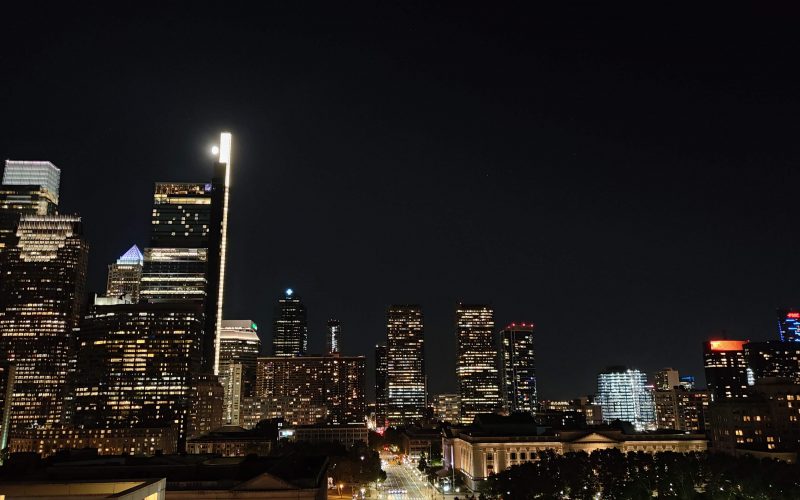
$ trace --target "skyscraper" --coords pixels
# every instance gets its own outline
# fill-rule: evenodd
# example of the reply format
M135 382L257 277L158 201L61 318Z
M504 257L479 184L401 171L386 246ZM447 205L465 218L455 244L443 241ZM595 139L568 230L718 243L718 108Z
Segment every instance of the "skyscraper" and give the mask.
M193 375L200 371L203 328L201 304L183 302L179 303L149 303L93 306L76 333L78 348L74 380L75 411L74 424L88 428L175 427L182 437L186 435L193 388Z
M285 296L279 299L275 311L273 327L273 354L278 357L304 356L307 352L308 333L307 324L306 309L300 298L290 287L285 292Z
M116 263L108 265L107 289L105 294L109 297L120 297L124 295L129 296L132 303L137 303L139 300L143 263L143 255L137 246L135 244L117 259Z
M665 368L655 373L655 390L669 390L681 384L680 381L679 372L672 368Z
M231 134L222 132L219 147L215 150L218 157L210 183L156 183L152 213L151 248L145 249L141 296L145 301L186 300L200 301L203 305L204 334L202 345L203 370L214 373L218 372L226 253L227 245L227 218L230 180Z
M388 362L387 357L387 347L384 345L375 345L375 389L376 401L375 418L377 427L385 427L387 419L387 404L388 400L387 383Z
M16 383L12 397L11 429L35 426L50 426L61 423L64 410L64 392L71 351L71 331L77 326L84 305L88 250L84 237L80 217L57 215L28 215L21 218L16 231L16 243L3 252L0 285L0 357L16 364Z
M341 338L340 337L341 328L339 320L334 319L330 319L327 323L326 349L326 353L337 353L341 351L340 342Z
M250 397L254 395L255 387L257 359L260 354L261 343L257 333L257 326L252 320L223 320L220 342L220 354L219 377L224 390L224 420L234 425L240 425L240 406L243 397Z
M631 423L637 431L649 430L655 427L655 412L652 394L648 388L645 374L639 370L618 366L608 368L599 374L597 378L597 401L601 406L604 421L609 422L619 420Z
M777 309L778 325L778 330L780 341L789 341L800 342L800 310L790 309Z
M725 399L747 397L747 390L752 378L744 352L744 344L748 341L732 340L711 340L704 343L704 365L707 384L713 402Z
M535 368L534 333L534 323L512 323L500 332L501 350L502 392L505 409L510 412L524 412L533 413L537 408L538 401L537 384Z
M424 360L424 340L423 317L421 307L417 305L394 305L389 307L387 317L387 417L392 426L413 423L423 418L426 405L426 386Z
M2 184L0 188L0 254L16 241L16 229L21 217L25 215L55 215L57 211L59 188L60 170L51 163L44 161L24 161L6 160Z
M456 369L461 405L461 422L469 425L477 414L495 412L500 410L501 403L497 345L494 334L493 310L487 305L477 305L459 304L456 311L457 364Z
M763 341L765 342L747 342L743 347L747 365L756 380L768 377L786 378L800 385L800 342Z

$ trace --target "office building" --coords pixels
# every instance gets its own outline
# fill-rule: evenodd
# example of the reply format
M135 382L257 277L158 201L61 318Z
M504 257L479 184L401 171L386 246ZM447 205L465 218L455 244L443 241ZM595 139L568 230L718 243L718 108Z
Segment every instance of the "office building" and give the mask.
M28 215L21 218L16 231L16 243L3 252L0 285L0 358L16 365L15 382L11 405L11 430L35 426L51 426L61 423L64 410L65 384L71 356L71 331L77 326L84 305L88 247L83 237L82 225L79 217L58 215Z
M583 428L587 426L597 426L603 424L602 411L600 405L595 403L590 397L581 397L569 400L542 400L539 409L536 413L536 419L540 424L557 428Z
M503 399L503 405L507 412L523 412L532 413L537 410L538 398L535 365L534 334L534 323L519 323L515 322L510 324L500 332L500 341L501 391Z
M710 401L710 393L704 390L690 389L680 384L669 389L660 390L656 389L653 393L656 412L657 428L662 429L671 429L693 433L703 433L706 429L706 423Z
M0 187L0 255L7 248L14 245L16 241L16 229L21 217L27 215L55 215L57 212L60 172L52 163L44 161L24 161L6 160L2 183Z
M217 376L209 373L194 373L190 378L191 384L189 398L188 418L186 435L189 439L222 427L224 410L223 406L224 398L224 391Z
M648 387L645 374L639 370L618 366L608 368L597 375L597 403L601 406L604 422L611 422L618 420L631 423L637 431L650 430L655 428L655 412L652 394Z
M712 401L717 401L723 399L747 397L747 389L753 377L748 367L744 352L744 344L748 341L732 340L711 340L704 343L704 366L707 384L709 390L711 394Z
M387 384L388 370L387 347L384 345L375 345L375 394L376 398L375 413L375 417L376 427L382 428L387 426L388 385Z
M458 424L461 420L461 412L460 395L456 393L450 394L438 394L433 399L434 417L441 422L444 422L452 424Z
M800 342L800 310L790 309L777 309L778 325L779 340L786 342Z
M118 258L116 262L108 266L106 297L117 297L128 296L131 303L137 303L139 299L144 257L137 246L134 245Z
M306 309L299 296L290 288L285 291L285 296L280 298L275 309L273 328L273 355L279 357L304 356L308 350L308 333Z
M800 444L800 387L786 379L774 378L756 380L755 385L747 388L748 397L739 398L723 398L713 401L710 408L712 440L715 451L738 455L748 454L760 458L770 458L796 462Z
M15 380L15 365L4 361L0 361L0 450L5 450L8 444L10 421L11 406ZM0 454L0 465L2 465L3 458Z
M261 343L257 333L257 326L252 320L223 320L220 341L220 359L219 378L224 390L224 422L233 425L241 425L241 405L243 398L253 396L255 392L255 387L257 360L261 350Z
M151 247L145 249L142 275L141 298L149 302L189 300L203 304L203 336L201 348L203 370L217 374L219 369L219 344L221 331L227 240L227 226L231 157L231 134L222 132L210 183L159 182L155 184L151 230Z
M341 352L341 348L340 344L341 340L341 328L340 321L335 319L331 319L327 322L326 343L326 354L338 353Z
M365 356L331 356L259 357L257 366L256 396L262 399L263 411L260 419L275 418L283 418L290 425L307 425L323 423L339 425L354 423L363 423L366 416L364 388L365 378Z
M655 390L669 390L679 385L680 385L680 379L679 372L672 368L665 368L655 373L654 381Z
M501 406L499 373L497 364L497 345L494 334L493 310L485 305L477 305L459 304L456 311L456 327L457 349L456 371L461 402L461 423L471 423L476 414L498 412Z
M197 386L192 378L201 372L201 342L203 334L202 305L189 302L175 303L104 305L93 306L82 322L76 337L78 347L74 379L74 423L80 427L100 429L117 428L149 428L169 426L176 428L178 437L184 440L189 424L189 411Z
M743 345L744 355L748 366L756 380L763 378L785 378L791 380L796 384L800 384L800 342L787 341L765 341L763 342L749 342Z
M177 453L178 430L171 427L141 428L95 428L58 427L54 428L31 428L15 432L9 448L10 453L35 453L44 459L64 450L84 450L88 448L96 449L98 455L154 455L158 453Z
M414 305L394 305L389 307L387 317L387 418L391 425L401 425L414 423L423 418L427 401L424 359L424 339L423 316L421 307Z

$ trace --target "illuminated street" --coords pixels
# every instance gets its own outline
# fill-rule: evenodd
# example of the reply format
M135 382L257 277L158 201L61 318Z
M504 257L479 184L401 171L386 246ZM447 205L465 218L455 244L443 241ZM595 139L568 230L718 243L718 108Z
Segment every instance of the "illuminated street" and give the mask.
M417 476L415 469L402 465L398 465L388 464L383 467L387 475L387 479L383 484L381 490L382 498L393 499L418 500L433 498L432 490L425 481Z

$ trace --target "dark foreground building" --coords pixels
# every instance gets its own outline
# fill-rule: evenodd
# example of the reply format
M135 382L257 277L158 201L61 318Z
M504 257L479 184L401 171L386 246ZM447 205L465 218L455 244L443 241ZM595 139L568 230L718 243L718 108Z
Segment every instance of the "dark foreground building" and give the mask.
M15 483L26 481L29 487L44 483L60 483L65 487L72 482L142 481L142 478L166 478L166 497L170 499L193 499L200 498L231 499L238 498L321 500L327 498L327 458L290 456L277 458L259 457L222 457L210 455L166 455L151 457L115 456L97 457L90 449L69 455L65 455L42 462L26 454L12 456L8 466L0 470L0 487L15 487Z

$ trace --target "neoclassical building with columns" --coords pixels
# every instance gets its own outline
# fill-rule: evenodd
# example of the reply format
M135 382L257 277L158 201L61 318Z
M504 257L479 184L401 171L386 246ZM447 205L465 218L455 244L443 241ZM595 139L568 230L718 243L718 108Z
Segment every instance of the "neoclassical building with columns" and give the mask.
M668 451L685 453L706 451L707 441L704 435L675 433L627 433L620 429L604 427L574 430L551 431L531 423L522 423L518 418L503 422L507 417L480 415L472 426L462 428L450 427L443 430L443 459L447 468L453 467L462 473L469 487L473 490L491 474L500 472L512 466L535 460L539 451L552 450L560 454L583 451L589 454L596 450L615 448L625 453L640 451L650 453Z

